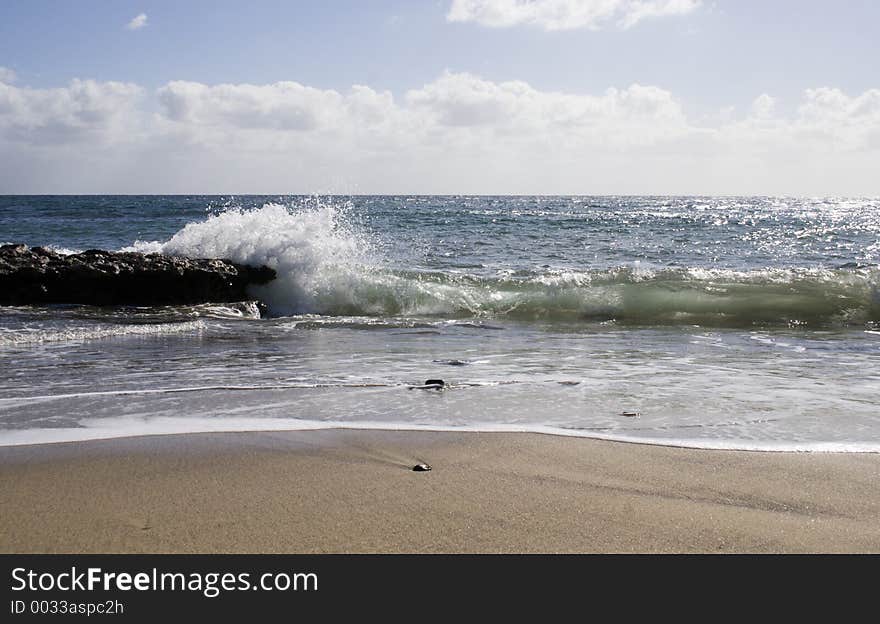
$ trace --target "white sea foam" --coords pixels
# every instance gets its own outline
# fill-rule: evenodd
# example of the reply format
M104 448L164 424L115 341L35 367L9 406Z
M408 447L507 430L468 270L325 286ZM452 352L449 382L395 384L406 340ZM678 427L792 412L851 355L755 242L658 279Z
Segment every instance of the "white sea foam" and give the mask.
M80 253L84 250L64 247L50 244L45 247L59 254L64 255L71 255Z
M124 252L133 252L146 254L157 253L162 253L163 249L163 243L159 241L146 241L136 240L132 245L121 248L119 251Z
M529 433L685 448L712 450L737 450L775 452L880 453L880 442L854 442L749 441L745 440L634 437L626 434L592 432L549 426L521 424L482 424L451 426L411 423L379 422L334 422L287 418L190 418L156 417L145 418L120 417L111 419L84 419L79 427L65 428L23 429L0 431L0 447L162 435L201 433L333 430L338 429L368 430L505 433Z
M276 270L279 276L266 286L253 287L253 294L266 302L275 314L318 313L336 313L348 307L359 308L358 290L364 287L372 270L371 248L367 238L349 227L341 213L344 208L315 200L314 204L294 211L283 205L270 203L256 210L231 210L209 217L206 221L187 225L157 250L165 254L229 259L239 263L257 266L264 265ZM139 250L156 250L152 243L139 242L134 246Z
M261 313L257 302L253 301L238 302L225 304L200 304L196 305L191 308L192 313L197 315L224 319L229 318L252 319L257 319L261 318Z
M39 343L70 341L81 341L129 336L154 336L201 331L205 326L203 321L191 321L189 322L149 324L123 324L94 327L70 327L62 329L49 329L40 327L11 329L0 328L0 347Z

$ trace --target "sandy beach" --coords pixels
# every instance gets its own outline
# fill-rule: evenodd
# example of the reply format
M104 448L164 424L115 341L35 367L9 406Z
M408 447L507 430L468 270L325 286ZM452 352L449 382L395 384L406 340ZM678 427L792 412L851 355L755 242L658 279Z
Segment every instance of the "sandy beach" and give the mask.
M410 432L332 430L328 431L175 435L0 448L0 551L40 553L470 553L690 553L880 552L880 456L873 454L803 454L692 450L530 434ZM428 462L434 470L421 473L410 470L418 462Z

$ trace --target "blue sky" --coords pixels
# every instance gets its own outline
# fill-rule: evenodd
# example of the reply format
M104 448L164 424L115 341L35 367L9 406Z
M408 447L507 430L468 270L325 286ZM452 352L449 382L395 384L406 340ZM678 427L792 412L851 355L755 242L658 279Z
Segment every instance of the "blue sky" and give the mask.
M477 0L470 1L472 19L450 21L452 1L346 1L300 2L276 0L234 1L90 1L4 0L0 12L0 67L4 68L10 97L40 99L40 93L68 87L73 79L94 81L99 90L114 82L136 85L141 91L129 120L113 119L121 127L138 128L141 146L127 145L126 159L137 150L161 150L159 137L184 132L192 150L180 159L213 157L248 132L245 142L258 150L253 123L238 124L247 110L222 118L218 110L229 111L228 99L200 118L172 119L178 126L147 127L149 115L162 115L164 100L156 94L174 80L203 85L269 85L286 81L347 97L353 85L364 85L376 93L389 92L397 112L410 113L408 95L435 83L444 75L473 77L483 82L449 81L434 100L449 103L517 80L540 94L593 97L639 85L660 89L676 102L690 131L676 134L680 164L690 163L704 146L706 127L725 137L727 150L733 129L718 124L744 120L762 94L772 98L773 115L788 122L788 138L819 132L832 135L865 124L867 152L855 158L848 150L846 160L860 173L876 155L874 92L880 85L876 62L880 55L880 2L685 0L695 6L621 26L622 12L587 25L551 30L537 18L500 26L487 23ZM46 151L47 129L67 122L85 137L82 119L13 119L0 107L0 153L52 173L71 148L69 131L54 156ZM833 89L849 98L848 116L869 107L869 117L850 119L845 128L823 127L806 131L799 113L807 104L805 92L822 88ZM540 142L534 123L522 122L526 104L506 104L510 89L500 88L495 131L487 133L485 117L469 125L480 127L451 148L465 150L470 143L530 132ZM633 188L663 192L736 192L736 175L688 188L684 178L671 185L640 173L651 166L653 148L670 137L665 135L620 163L637 163L627 173L645 181ZM260 179L254 191L308 190L337 183L314 168L295 168L296 176ZM120 136L109 134L109 112L99 106L106 118L84 148L95 167L112 160L118 178ZM542 183L509 189L538 192L591 191L590 184L577 185L574 172L541 171ZM500 192L497 182L540 165L504 163L483 189L475 178L461 179L461 189ZM880 193L876 184L853 173L828 181L827 193ZM782 184L742 184L742 192L822 192L824 187L793 188L798 173L785 166ZM272 141L276 156L283 159L286 149L301 154L307 140L298 126L283 147ZM345 169L357 167L356 159L342 164L334 175L355 188L367 190L366 181ZM571 156L593 157L607 145L591 133ZM780 136L765 133L760 140L740 129L750 143L736 148L741 157L759 143L781 144ZM425 192L455 191L458 172L447 171L442 185L423 184ZM184 189L157 170L149 180L159 191ZM365 147L355 141L335 149L383 151L393 140ZM406 164L424 145L398 146L398 157ZM87 190L101 192L105 183L92 170ZM17 192L16 180L0 176L0 191ZM448 117L449 110L436 108L422 125ZM129 29L125 25L142 12L147 16L143 28ZM52 180L52 188L77 189L73 180ZM386 175L375 191L393 191L394 180ZM717 178L719 167L736 163L716 161L706 174ZM823 163L811 159L800 171L813 171ZM279 131L280 124L265 124L265 110L258 126ZM405 193L422 188L415 182L400 185ZM198 191L213 185L200 173ZM449 96L450 89L468 89L468 95ZM556 106L549 98L537 116ZM626 178L619 169L613 177L622 186ZM849 134L831 142L853 144ZM427 168L416 177L435 180ZM672 120L679 113L666 111L660 117ZM25 177L35 183L38 172L30 170ZM384 154L386 164L393 167L395 159ZM677 0L646 0L661 5ZM791 154L801 151L797 145L788 145ZM510 144L497 147L509 155ZM332 158L322 151L315 159Z

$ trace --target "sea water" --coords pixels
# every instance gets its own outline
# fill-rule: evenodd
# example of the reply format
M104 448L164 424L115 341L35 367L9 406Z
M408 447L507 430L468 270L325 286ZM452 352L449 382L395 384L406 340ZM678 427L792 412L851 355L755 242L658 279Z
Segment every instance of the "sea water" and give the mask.
M279 277L267 285L251 287L251 301L187 306L102 308L71 305L0 307L0 445L181 432L328 428L337 427L537 432L706 448L818 451L880 451L880 200L867 198L334 196L297 197L137 196L0 196L0 241L49 246L64 254L94 248L222 258L275 268ZM447 381L443 391L419 389L427 378ZM261 318L256 299L269 306Z

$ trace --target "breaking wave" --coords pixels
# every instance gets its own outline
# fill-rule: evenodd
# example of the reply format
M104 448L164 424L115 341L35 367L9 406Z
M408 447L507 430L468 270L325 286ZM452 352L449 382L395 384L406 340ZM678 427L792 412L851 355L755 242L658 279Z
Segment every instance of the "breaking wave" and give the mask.
M744 271L679 268L656 270L625 268L604 269L511 271L489 276L394 267L377 253L372 238L348 222L345 208L315 200L309 206L295 208L273 203L252 210L231 209L186 226L164 243L139 241L128 249L187 256L225 258L244 264L270 266L279 276L267 285L251 287L250 295L265 302L272 316L311 314L330 316L484 318L560 321L594 320L644 324L700 324L714 326L746 326L755 324L854 325L880 322L880 269L875 266L847 266L835 269L793 268Z

